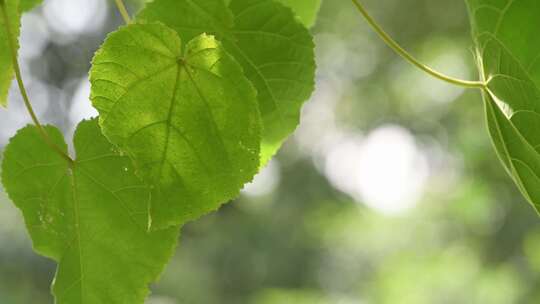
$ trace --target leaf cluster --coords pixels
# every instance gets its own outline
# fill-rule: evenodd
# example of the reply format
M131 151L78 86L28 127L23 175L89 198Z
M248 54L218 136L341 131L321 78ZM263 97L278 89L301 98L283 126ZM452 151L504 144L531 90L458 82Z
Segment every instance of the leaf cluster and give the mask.
M297 126L301 107L314 89L314 45L308 29L302 22L312 24L318 3L293 8L311 11L298 17L291 8L273 0L156 0L146 4L131 23L110 34L95 55L90 72L91 100L100 117L79 123L74 138L75 155L70 162L61 156L69 153L61 132L53 126L29 126L19 131L6 147L2 167L2 180L9 197L22 212L36 251L59 263L52 289L57 303L143 303L148 293L148 285L156 280L174 251L180 228L186 223L219 208L221 204L235 198L244 184L250 181ZM0 70L4 73L0 81L0 100L4 101L17 63L9 51L8 32L1 26ZM38 2L8 0L6 4L7 16L14 36L18 36L21 11L34 7Z
M59 130L52 126L27 126L14 136L5 150L2 165L2 182L10 198L22 212L36 251L59 263L52 289L58 303L143 303L148 293L148 285L157 279L174 250L180 229L186 223L217 209L224 203L237 197L240 190L269 160L298 125L302 106L313 92L316 70L313 38L309 31L320 5L320 1L296 0L156 0L147 2L131 23L109 34L93 59L90 74L92 104L99 113L99 117L79 124L74 137L75 157L68 157L67 144ZM538 0L466 0L470 14L480 79L474 86L482 89L490 135L501 161L524 195L536 210L540 210L540 22ZM18 72L17 53L21 14L39 4L40 0L0 0L0 106L7 106L8 90L15 73L22 92L22 80ZM357 7L381 36L410 61L417 62L386 34L365 11L358 1L353 0ZM418 63L420 67L434 75L442 75ZM456 79L453 84L467 83Z

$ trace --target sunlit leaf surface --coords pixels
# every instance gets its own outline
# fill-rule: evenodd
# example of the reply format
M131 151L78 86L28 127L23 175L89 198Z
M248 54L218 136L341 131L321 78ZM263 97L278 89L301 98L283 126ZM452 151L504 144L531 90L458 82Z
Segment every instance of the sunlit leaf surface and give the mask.
M53 289L57 304L142 303L148 293L148 285L155 280L172 254L176 244L178 229L174 228L148 233L148 205L151 191L135 176L130 159L118 154L115 149L101 134L96 120L81 122L76 132L74 142L77 155L75 164L71 166L47 146L34 127L27 127L19 131L6 148L2 168L2 180L8 195L22 212L36 252L53 259L58 263ZM55 128L47 126L47 131L55 143L67 152L67 147L60 132Z
M277 0L293 9L296 14L304 24L305 26L310 27L314 25L321 3L321 0Z
M259 167L259 158L261 123L254 90L251 84L245 77L239 64L225 52L221 44L212 37L204 34L198 36L183 46L176 32L161 24L145 24L125 27L110 35L93 60L91 76L93 104L101 114L100 123L105 135L134 159L142 176L152 187L151 218L153 227L158 228L184 223L216 209L223 203L237 196L242 186L253 178Z
M259 106L263 120L263 136L261 164L265 164L275 153L284 140L298 127L302 105L310 96L314 88L315 63L314 58L314 46L311 35L307 29L296 20L291 10L272 0L232 0L227 8L223 0L194 1L190 0L159 0L148 4L137 17L140 22L160 21L176 30L183 39L188 39L202 33L212 33L222 41L225 48L242 66L247 77L257 89ZM184 16L178 19L178 15Z
M20 0L20 11L25 12L30 10L36 7L42 3L44 1L42 0Z

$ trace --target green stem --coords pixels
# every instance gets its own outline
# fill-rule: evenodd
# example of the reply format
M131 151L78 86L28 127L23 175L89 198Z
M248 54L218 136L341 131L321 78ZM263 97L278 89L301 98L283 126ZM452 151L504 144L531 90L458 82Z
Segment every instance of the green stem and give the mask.
M115 2L121 15L124 20L126 24L130 24L132 22L128 12L125 5L124 4L123 0L115 0Z
M420 62L413 56L404 49L381 28L358 0L352 0L353 3L368 23L384 42L398 54L415 66L421 70L436 78L451 84L468 88L478 88L482 89L486 87L486 83L479 81L471 81L454 78L441 73Z
M12 30L8 14L7 12L5 0L0 0L0 8L4 22L5 29L8 39L8 44L10 49L13 67L18 85L20 91L26 108L32 120L36 126L40 134L43 138L47 145L57 153L69 163L73 164L74 162L64 151L54 144L41 124L38 119L33 109L28 96L24 83L22 79L20 68L17 58L17 54Z

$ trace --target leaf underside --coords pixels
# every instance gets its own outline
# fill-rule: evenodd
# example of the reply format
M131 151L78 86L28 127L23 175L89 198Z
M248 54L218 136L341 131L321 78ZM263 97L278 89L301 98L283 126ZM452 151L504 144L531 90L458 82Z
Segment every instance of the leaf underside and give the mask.
M148 293L147 285L156 279L175 249L178 227L151 233L147 231L149 190L135 175L131 162L127 157L120 156L113 147L101 134L96 120L82 122L78 127L74 139L77 156L76 163L72 167L45 144L35 127L29 126L19 131L6 148L2 168L2 180L9 197L22 212L35 249L39 253L58 262L58 267L53 286L57 304L143 303ZM67 152L67 148L59 130L53 127L46 127L47 131L54 143Z
M92 86L91 100L100 114L100 125L105 136L135 160L139 174L152 186L151 219L153 228L163 228L171 225L182 224L216 209L223 203L237 196L241 187L252 179L259 167L259 157L261 124L254 89L243 74L240 66L228 55L214 38L203 34L194 38L183 47L177 33L161 24L135 24L123 28L109 36L94 58L90 79Z
M540 205L540 36L537 31L540 27L540 6L537 0L467 0L474 37L477 47L480 74L489 84L484 96L489 131L500 159L524 195L538 212Z
M161 22L173 29L184 39L189 39L203 33L211 33L221 40L225 48L242 66L247 77L257 89L259 106L263 121L263 140L261 148L261 165L266 164L279 148L283 142L298 126L301 108L303 104L310 96L314 88L315 67L313 39L308 30L296 20L290 8L272 0L232 0L228 6L223 0L207 0L203 1L187 0L159 0L147 4L137 17L138 22Z

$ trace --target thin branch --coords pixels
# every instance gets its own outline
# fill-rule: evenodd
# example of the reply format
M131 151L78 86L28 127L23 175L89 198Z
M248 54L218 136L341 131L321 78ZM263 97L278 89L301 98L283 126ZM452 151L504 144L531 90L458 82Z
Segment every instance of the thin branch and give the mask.
M471 81L454 78L439 72L420 62L413 56L404 49L382 29L374 19L367 11L359 1L360 0L352 0L353 3L368 23L384 42L398 54L415 66L432 76L436 78L454 85L469 88L478 88L482 89L486 87L486 83L479 81Z
M115 2L120 13L126 24L130 24L132 21L124 3L123 0L115 0Z
M8 43L10 50L15 75L18 85L20 91L26 108L32 120L36 126L40 134L43 138L47 145L57 153L63 158L71 165L75 162L63 151L58 146L54 144L41 124L38 119L33 109L31 104L22 78L19 64L17 59L16 50L13 34L11 27L10 20L7 12L5 0L0 0L0 8L4 22L5 29L8 39Z

